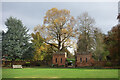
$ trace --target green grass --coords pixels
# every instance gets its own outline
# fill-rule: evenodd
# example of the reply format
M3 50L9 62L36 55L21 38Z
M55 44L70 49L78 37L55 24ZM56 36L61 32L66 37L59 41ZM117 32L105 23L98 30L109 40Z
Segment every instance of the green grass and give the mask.
M2 69L2 78L118 78L118 69L82 69L78 68L80 69L72 68L67 69L69 68L24 68L22 69Z

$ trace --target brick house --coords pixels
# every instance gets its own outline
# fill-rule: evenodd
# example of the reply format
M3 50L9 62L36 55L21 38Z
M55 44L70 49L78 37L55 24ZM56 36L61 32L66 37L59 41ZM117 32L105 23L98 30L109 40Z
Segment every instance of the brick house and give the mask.
M54 53L53 56L52 60L52 64L60 66L60 65L64 65L65 67L66 58L66 54L62 52L58 52L60 53Z
M76 64L75 62L76 66L77 67L90 66L92 66L93 59L92 58L92 54L91 53L87 54L81 54L77 53L76 56Z

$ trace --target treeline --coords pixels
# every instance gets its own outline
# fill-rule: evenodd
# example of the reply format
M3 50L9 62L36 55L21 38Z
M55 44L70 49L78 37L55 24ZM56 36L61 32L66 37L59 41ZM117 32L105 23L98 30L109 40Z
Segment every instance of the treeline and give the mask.
M22 24L22 21L13 17L8 18L5 23L5 24L7 27L7 32L2 31L2 57L7 59L8 60L33 60L50 61L52 60L52 54L58 52L66 52L68 56L69 57L73 57L72 53L68 50L68 48L72 48L74 49L74 53L77 54L77 53L84 54L92 53L93 54L93 58L98 61L106 61L108 60L119 61L120 57L119 51L120 43L120 25L118 25L114 27L106 34L102 33L100 29L98 29L95 25L95 20L91 17L89 16L87 12L84 13L79 16L75 19L74 17L70 15L70 11L65 9L58 10L57 8L53 8L49 10L48 10L45 15L44 18L43 25L39 25L34 28L34 32L32 34L28 34L28 30L27 27Z

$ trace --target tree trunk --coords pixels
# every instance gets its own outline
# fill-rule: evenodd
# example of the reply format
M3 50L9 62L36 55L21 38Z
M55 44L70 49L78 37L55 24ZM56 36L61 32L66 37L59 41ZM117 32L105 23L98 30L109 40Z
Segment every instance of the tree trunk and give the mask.
M14 63L15 60L13 58L11 62L11 67L13 67Z

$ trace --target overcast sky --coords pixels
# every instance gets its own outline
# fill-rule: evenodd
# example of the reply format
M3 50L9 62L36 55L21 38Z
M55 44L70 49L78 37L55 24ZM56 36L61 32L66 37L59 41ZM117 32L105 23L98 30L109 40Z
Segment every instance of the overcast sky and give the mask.
M33 28L37 25L39 24L42 25L43 21L43 16L44 18L45 14L49 9L54 8L62 9L66 9L70 10L72 16L76 17L75 18L84 12L88 12L89 15L95 19L96 23L96 27L100 28L101 29L103 33L107 33L107 31L111 30L112 27L118 24L118 22L116 18L118 14L118 3L116 2L3 2L2 5L2 22L3 26L0 26L0 29L6 31L7 31L7 29L5 25L4 26L4 22L7 21L5 20L11 16L16 17L18 19L22 20L23 24L29 29L29 33L33 32ZM73 48L69 48L70 52L73 53Z
M108 31L119 22L117 20L116 18L118 14L118 3L116 2L3 2L2 5L2 14L3 14L2 18L2 22L3 26L0 28L3 30L7 30L5 24L4 26L4 22L7 21L5 20L11 16L16 17L18 19L22 20L23 24L29 29L30 29L29 33L33 32L33 29L36 25L44 23L43 22L43 18L45 15L46 11L54 7L58 8L59 9L66 9L70 10L72 16L76 17L75 18L84 12L88 12L89 15L95 19L96 23L96 27L99 27L102 31L103 33L107 33L107 31Z

